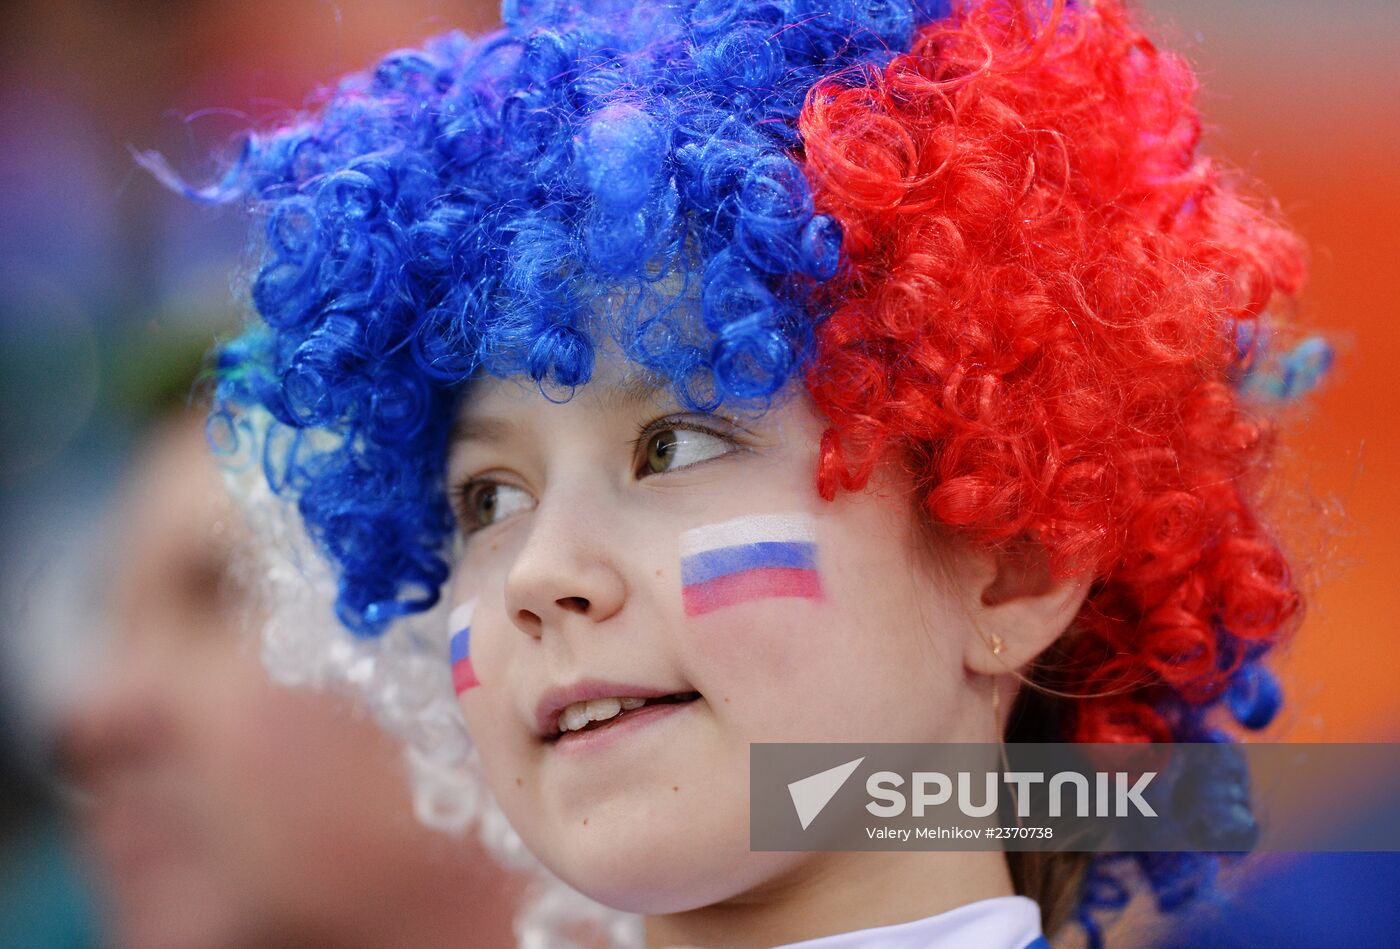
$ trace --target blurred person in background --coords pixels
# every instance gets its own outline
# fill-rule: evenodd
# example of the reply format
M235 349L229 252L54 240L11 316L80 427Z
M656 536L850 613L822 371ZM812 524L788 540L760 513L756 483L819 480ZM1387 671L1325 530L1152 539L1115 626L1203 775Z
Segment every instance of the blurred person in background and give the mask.
M149 432L116 502L104 600L113 633L105 656L92 655L86 679L62 721L57 749L61 773L72 787L109 943L143 949L203 949L267 947L513 946L511 926L521 883L499 870L481 847L431 832L415 818L397 744L341 697L280 687L268 678L257 653L255 606L235 567L246 528L225 494L204 436L201 409L184 407L166 414Z

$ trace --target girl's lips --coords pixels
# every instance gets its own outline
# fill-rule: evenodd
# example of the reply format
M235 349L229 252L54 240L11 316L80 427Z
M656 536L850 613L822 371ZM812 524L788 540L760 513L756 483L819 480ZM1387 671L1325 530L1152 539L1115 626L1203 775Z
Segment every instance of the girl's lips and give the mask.
M595 679L586 679L570 686L550 688L542 695L535 707L535 720L537 735L546 740L552 740L560 733L557 724L559 716L567 706L576 702L613 697L631 697L643 699L657 699L687 691L684 687L667 689Z
M557 752L567 754L580 754L607 748L626 738L639 729L645 729L665 718L680 714L698 702L699 698L685 702L649 704L622 714L601 724L596 724L584 730L565 733L548 743Z

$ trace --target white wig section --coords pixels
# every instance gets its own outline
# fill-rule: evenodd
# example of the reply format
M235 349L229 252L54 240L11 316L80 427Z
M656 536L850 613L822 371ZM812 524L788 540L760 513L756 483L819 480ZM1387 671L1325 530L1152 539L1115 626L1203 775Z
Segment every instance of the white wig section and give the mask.
M643 945L641 917L608 908L579 894L544 867L523 844L486 785L477 754L461 718L450 676L446 599L429 612L408 616L393 623L381 637L355 638L334 617L335 584L330 568L306 534L294 500L273 494L257 461L244 456L224 457L225 484L246 513L253 540L251 554L242 565L249 590L263 609L261 657L272 678L286 686L311 686L346 694L369 711L384 729L402 742L417 817L428 826L450 834L476 833L503 866L528 875L532 882L514 924L519 945L528 949L581 946L639 947ZM261 437L246 437L250 430L278 424L260 409L239 420L242 445L262 444Z

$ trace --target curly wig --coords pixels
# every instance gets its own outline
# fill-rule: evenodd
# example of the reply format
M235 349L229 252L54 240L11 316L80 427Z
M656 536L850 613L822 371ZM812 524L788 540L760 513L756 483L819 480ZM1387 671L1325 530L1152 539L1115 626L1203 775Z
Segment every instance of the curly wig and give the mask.
M1076 622L1033 673L1040 684L1085 696L1023 712L1008 737L1108 742L1229 740L1208 714L1222 703L1244 727L1267 725L1281 698L1263 656L1302 616L1291 568L1255 510L1274 442L1273 406L1309 388L1327 368L1331 350L1315 337L1288 349L1287 304L1304 282L1303 248L1270 206L1254 201L1199 149L1194 75L1182 58L1154 47L1116 0L682 0L507 3L502 30L476 39L450 33L343 80L304 118L249 137L223 181L188 193L206 200L247 200L262 225L261 260L250 288L257 321L220 351L211 438L225 449L252 436L241 414L257 406L276 419L255 445L273 490L295 499L308 532L335 572L338 617L353 634L376 637L399 617L432 608L447 577L452 520L442 481L448 431L464 382L479 373L528 375L555 399L588 382L604 331L629 359L667 381L687 409L764 404L792 382L803 384L829 422L814 478L823 497L862 488L877 465L895 458L916 474L917 501L932 522L989 549L1035 541L1058 576L1089 570L1096 579ZM1207 854L1142 854L1136 862L1166 910L1209 888L1218 860ZM1100 932L1092 911L1126 901L1111 858L1096 860L1075 896L1093 942Z

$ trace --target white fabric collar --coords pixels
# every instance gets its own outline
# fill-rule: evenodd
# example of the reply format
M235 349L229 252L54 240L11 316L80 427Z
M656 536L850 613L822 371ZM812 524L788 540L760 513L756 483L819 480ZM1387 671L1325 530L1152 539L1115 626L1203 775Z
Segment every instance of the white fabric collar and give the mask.
M773 949L950 949L1023 949L1042 935L1039 905L1025 896L1003 896L984 899L915 921L837 934L783 945Z

